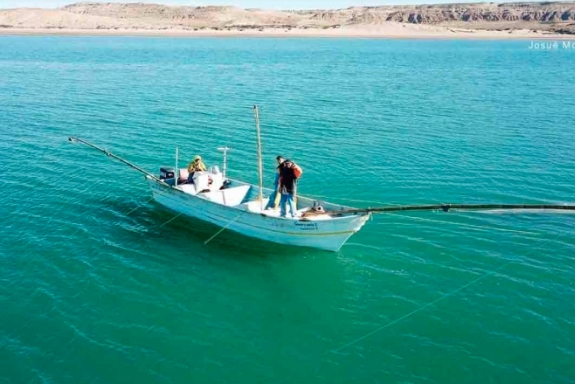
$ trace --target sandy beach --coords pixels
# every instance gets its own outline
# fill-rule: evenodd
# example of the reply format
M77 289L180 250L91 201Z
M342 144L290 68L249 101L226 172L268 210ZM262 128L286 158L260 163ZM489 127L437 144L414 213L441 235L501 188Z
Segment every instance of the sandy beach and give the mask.
M445 27L417 26L399 23L382 26L344 27L336 29L317 29L313 28L301 29L282 29L270 28L254 29L200 30L168 29L163 30L143 29L84 29L62 28L6 28L0 29L0 35L26 35L31 36L38 35L73 36L111 36L176 37L188 38L201 37L226 37L297 38L371 38L394 39L516 39L575 40L575 36L551 33L524 29L508 31L484 30L475 30Z

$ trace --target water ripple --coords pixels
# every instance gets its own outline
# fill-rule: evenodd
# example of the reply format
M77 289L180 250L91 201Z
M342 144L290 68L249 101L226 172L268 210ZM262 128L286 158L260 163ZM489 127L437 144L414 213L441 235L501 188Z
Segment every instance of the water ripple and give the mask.
M266 183L271 183L277 153L292 158L304 168L299 193L356 207L415 203L574 202L573 107L568 95L575 93L570 52L554 52L553 58L528 51L520 42L413 41L292 39L179 39L4 37L0 39L0 151L3 160L0 293L4 311L0 321L0 342L11 382L189 382L191 373L195 382L313 381L458 382L569 382L574 351L573 325L575 226L573 215L519 212L397 214L376 216L336 254L273 245L225 232L207 246L203 244L218 228L181 217L162 227L174 214L153 203L141 176L121 164L67 141L69 135L81 136L156 173L161 165L173 165L175 147L179 147L182 168L197 153L210 164L222 162L217 146L230 145L230 175L254 182L258 179L252 105L260 105ZM424 306L419 312L337 354L324 354ZM455 290L447 299L427 305Z

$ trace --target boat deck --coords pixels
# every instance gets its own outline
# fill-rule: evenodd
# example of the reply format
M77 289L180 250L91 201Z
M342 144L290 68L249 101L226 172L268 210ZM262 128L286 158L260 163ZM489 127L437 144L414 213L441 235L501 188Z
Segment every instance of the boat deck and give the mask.
M261 209L266 206L269 200L268 198L264 198L261 204L259 200L251 201L241 204L241 208L253 213L259 213L269 217L280 218L280 209ZM293 218L288 210L287 217L284 219L293 220L302 220L303 214L309 210L309 207L305 207L300 209L296 210L296 214ZM306 218L303 220L315 221L319 221L333 219L330 215L326 214L324 215L317 215L312 218Z
M253 213L259 213L266 216L271 217L280 218L280 209L261 209L266 206L270 198L264 198L262 202L258 200L249 201L241 204L241 208ZM296 210L296 216L292 217L288 211L286 219L295 219L300 220L303 214L308 208Z
M221 190L213 190L202 193L198 193L193 185L187 184L181 184L177 188L188 194L206 199L219 204L237 208L237 209L259 214L269 217L276 218L281 218L279 208L275 209L264 209L270 198L264 197L261 203L258 198L247 201L243 201L248 193L250 185L241 185ZM288 211L286 220L301 220L305 212L309 210L309 207L304 207L297 210L293 218ZM318 215L311 218L306 218L305 220L319 221L333 219L329 214L324 215Z

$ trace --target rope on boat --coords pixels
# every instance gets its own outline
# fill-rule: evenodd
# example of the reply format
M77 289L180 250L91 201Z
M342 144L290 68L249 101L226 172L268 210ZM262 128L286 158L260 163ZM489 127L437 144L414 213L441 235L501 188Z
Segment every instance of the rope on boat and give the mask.
M206 245L220 234L225 230L242 215L248 211L244 211L231 220L216 233L203 243Z
M140 172L160 183L166 186L170 185L161 180L156 176L136 165L112 153L107 150L97 146L89 142L79 138L75 137L70 137L67 139L71 142L78 142L88 146L101 152L119 161Z

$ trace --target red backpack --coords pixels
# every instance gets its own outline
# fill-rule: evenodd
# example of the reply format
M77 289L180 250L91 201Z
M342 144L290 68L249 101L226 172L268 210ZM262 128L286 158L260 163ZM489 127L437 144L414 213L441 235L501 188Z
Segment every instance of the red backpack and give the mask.
M297 164L293 163L294 164L293 167L295 177L298 178L303 174L303 170Z

